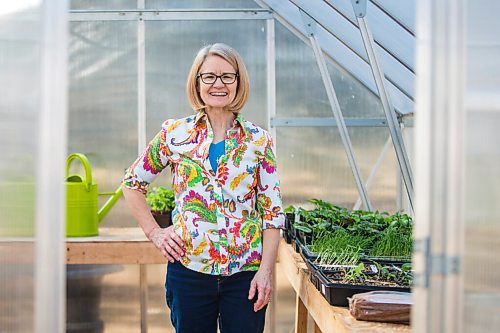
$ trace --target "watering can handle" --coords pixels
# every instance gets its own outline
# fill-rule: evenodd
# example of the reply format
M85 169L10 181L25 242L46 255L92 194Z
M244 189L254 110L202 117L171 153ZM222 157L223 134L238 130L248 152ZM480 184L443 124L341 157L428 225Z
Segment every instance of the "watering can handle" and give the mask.
M85 181L87 190L90 190L90 187L92 183L92 177L90 164L86 156L82 154L78 153L74 153L69 156L67 160L66 173L66 177L69 177L69 172L71 164L71 162L75 159L79 159L82 164L85 170Z

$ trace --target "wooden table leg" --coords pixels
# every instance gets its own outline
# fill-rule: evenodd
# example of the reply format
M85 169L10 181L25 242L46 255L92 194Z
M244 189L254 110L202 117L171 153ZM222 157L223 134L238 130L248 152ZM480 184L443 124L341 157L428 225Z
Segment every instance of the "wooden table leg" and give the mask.
M140 264L140 313L141 329L141 333L147 333L147 312L148 294L147 271L147 265L143 264Z
M298 294L297 293L296 300L296 308L295 329L295 333L307 333L307 327L308 311Z
M265 333L276 333L276 303L278 298L277 295L277 279L276 274L277 273L273 274L272 287L273 293L272 291L272 296L271 303L269 303L268 308L268 317L270 322L265 328ZM273 271L276 272L276 266Z

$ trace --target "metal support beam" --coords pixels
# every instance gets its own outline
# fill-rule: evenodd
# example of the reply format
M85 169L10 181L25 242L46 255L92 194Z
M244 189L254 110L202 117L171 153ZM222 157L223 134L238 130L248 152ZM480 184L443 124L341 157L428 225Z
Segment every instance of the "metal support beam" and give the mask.
M270 126L273 127L328 127L337 126L337 123L334 117L302 117L298 118L270 118ZM387 127L387 122L385 118L345 118L344 120L347 127Z
M137 94L138 108L138 120L137 124L138 136L138 154L140 155L145 148L147 140L146 127L146 98L145 75L145 21L140 17L137 23L137 70L138 90ZM138 0L138 8L144 8L144 0Z
M275 26L274 19L271 18L266 20L266 49L267 53L266 57L267 69L266 67L267 77L267 128L275 144L275 148L277 147L276 142L276 128L271 126L271 121L276 115L276 75L275 71L276 67L275 60ZM267 328L266 332L271 333L276 333L276 310L277 294L275 291L272 295L272 301L269 306L269 314L270 324ZM273 281L272 279L273 290L277 290L276 285L277 285L276 274L273 274Z
M357 20L365 48L367 52L371 68L387 120L391 136L401 172L405 183L411 208L413 209L413 178L410 163L406 151L404 142L398 120L396 116L395 110L386 87L385 78L375 51L375 43L367 22L367 18L363 16L357 16ZM353 8L356 12L359 8L355 4L355 0L353 0Z
M365 0L351 0L351 3L353 7L355 14L356 17L365 17L366 15L367 1Z
M272 122L276 115L276 84L275 43L275 26L274 19L267 19L266 22L266 29L267 60L267 69L267 115L268 115L267 122L267 127L272 137L276 140L276 129L273 125Z
M359 194L362 200L364 205L367 210L372 210L371 204L365 187L363 183L359 169L355 158L354 153L348 132L344 120L332 81L328 71L324 57L315 34L316 23L309 15L302 10L300 10L305 27L314 52L331 107L333 113L338 126L339 132L348 160L352 172L355 179Z
M134 10L73 10L69 12L69 21L135 21L141 19L145 21L170 20L241 20L249 19L251 20L260 19L269 19L273 17L269 10L256 8L254 9L195 9L184 10L180 9L172 10L167 9L153 10L143 9L139 8Z
M145 148L147 140L146 127L146 98L145 75L145 23L141 16L137 22L137 70L138 90L137 94L138 106L137 114L138 122L138 154L140 155ZM147 313L148 303L147 272L147 265L140 264L140 271L139 281L140 285L140 319L141 333L147 333L148 329ZM138 8L145 8L145 0L137 0Z
M38 42L39 53L26 54L39 71L32 72L34 79L39 78L39 84L34 92L38 97L38 105L29 108L38 111L37 115L38 131L32 140L37 152L35 168L36 172L35 237L33 257L34 281L28 286L20 280L15 284L20 288L26 288L27 299L20 304L26 304L26 308L15 314L16 319L23 318L28 322L32 321L32 325L25 326L27 331L59 333L65 332L65 295L66 287L64 242L65 236L66 202L65 187L63 182L67 143L68 96L67 65L68 26L67 19L68 1L62 0L44 1L32 8L38 20L40 30L39 35L33 34L33 40L29 40L30 51L33 42ZM17 331L15 325L0 328L0 332L9 331L9 327ZM28 302L30 293L34 294L33 304ZM34 308L34 314L29 313ZM12 252L12 256L19 255ZM27 264L26 269L31 267Z

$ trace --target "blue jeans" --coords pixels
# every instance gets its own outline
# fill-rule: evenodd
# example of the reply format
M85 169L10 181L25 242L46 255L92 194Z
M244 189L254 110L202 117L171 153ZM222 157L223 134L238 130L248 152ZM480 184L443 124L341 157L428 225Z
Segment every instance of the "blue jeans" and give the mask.
M252 271L241 272L228 276L209 275L191 270L185 267L180 262L168 263L166 282L166 300L171 312L171 321L177 333L216 333L218 321L221 333L262 333L264 329L266 306L258 312L254 312L253 307L256 297L252 300L248 300L248 295L250 283L256 272Z

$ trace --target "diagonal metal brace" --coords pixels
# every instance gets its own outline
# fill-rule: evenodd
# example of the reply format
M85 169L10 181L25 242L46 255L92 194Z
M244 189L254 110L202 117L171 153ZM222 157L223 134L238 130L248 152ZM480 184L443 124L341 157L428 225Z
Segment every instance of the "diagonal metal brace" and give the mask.
M301 15L306 31L307 35L307 37L311 37L315 35L316 31L316 23L314 19L301 9L299 7L299 11Z
M356 17L357 17L361 18L366 16L367 2L367 0L351 0L351 3Z

